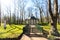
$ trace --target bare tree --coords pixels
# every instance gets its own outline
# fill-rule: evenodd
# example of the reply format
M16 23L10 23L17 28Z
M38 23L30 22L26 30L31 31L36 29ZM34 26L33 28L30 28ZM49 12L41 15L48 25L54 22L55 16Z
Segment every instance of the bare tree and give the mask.
M15 22L16 20L16 16L14 12L12 16L12 20L13 22L11 23L16 24Z
M35 6L36 7L39 9L40 15L40 20L42 24L43 22L43 18L44 16L43 15L44 11L42 7L44 7L40 5L40 1L38 0L34 0Z
M38 18L37 13L36 11L35 16L36 14L36 18Z
M49 16L48 5L48 1L47 0L45 1L46 3L46 20L48 24L49 22Z
M20 5L19 3L20 14L19 12L20 16L20 24L24 24L23 20L24 22L24 16L25 18L24 13L25 13L24 10L25 4L23 0L19 0Z
M11 25L11 8L9 7L5 7L8 9L6 11L8 15L8 20L5 21L9 21L7 23Z
M32 15L32 8L30 6L28 9L29 15L30 18Z
M9 23L11 26L11 7L9 11L10 15L10 23Z
M42 20L43 16L43 11L42 6L40 9L39 7L40 13L41 24L42 22L43 24L43 18Z
M14 0L14 8L13 19L14 20L13 23L16 24L17 24L17 7L18 3L17 5L17 0ZM14 21L15 21L15 22L14 23Z
M0 27L1 25L1 0L0 2Z
M30 7L27 9L29 14L28 15L29 19L32 17L32 8ZM30 21L31 23L31 21L32 20L28 20L31 25Z
M58 24L60 24L60 4L58 10L59 10L58 17Z
M57 24L58 12L58 0L54 0L54 13L52 12L51 5L51 0L48 0L49 7L49 11L51 18L51 26L52 34L57 35L59 34L57 28Z

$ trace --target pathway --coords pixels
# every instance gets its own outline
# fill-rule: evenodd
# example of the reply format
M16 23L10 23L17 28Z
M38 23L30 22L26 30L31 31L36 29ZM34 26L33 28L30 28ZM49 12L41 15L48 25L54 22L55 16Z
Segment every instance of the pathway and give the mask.
M24 34L23 35L21 39L22 40L49 40L43 37L30 37Z

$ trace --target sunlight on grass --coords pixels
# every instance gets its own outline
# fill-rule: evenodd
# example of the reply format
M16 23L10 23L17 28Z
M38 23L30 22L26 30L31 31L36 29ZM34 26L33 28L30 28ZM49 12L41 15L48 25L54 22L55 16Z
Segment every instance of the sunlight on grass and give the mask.
M16 38L17 37L23 33L23 27L26 25L16 25L12 24L11 26L7 24L6 26L8 27L5 29L4 30L4 25L2 24L0 28L0 38Z
M49 32L49 31L51 27L50 23L49 25L45 26L43 26L43 29ZM57 24L57 28L60 34L60 25Z
M43 29L47 31L49 31L51 27L50 28L50 24L46 26L43 26Z

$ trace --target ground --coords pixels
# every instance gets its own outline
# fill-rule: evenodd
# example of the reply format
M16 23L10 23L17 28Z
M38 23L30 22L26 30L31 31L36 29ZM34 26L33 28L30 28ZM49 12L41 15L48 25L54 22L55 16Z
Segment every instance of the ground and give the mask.
M30 37L24 34L21 39L22 40L49 40L43 37Z

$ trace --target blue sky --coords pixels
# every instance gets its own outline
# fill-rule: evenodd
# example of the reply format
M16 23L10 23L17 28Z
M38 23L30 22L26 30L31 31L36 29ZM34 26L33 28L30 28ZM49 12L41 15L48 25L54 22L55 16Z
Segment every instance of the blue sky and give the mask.
M6 10L7 10L7 7L9 9L11 7L11 9L12 11L11 12L13 13L14 10L14 4L13 3L15 1L17 2L17 0L1 0L1 4L2 4L1 10L2 9L2 13L4 13L6 15L7 14ZM29 7L32 7L33 8L33 13L35 17L35 13L36 13L36 11L37 11L38 15L39 16L39 11L37 7L34 6L35 4L32 2L32 0L25 0L26 3L25 9L26 13L29 13L27 12L28 10L27 10ZM44 11L46 11L46 9L45 9L46 7L45 7L46 5L45 5L43 0L39 0L40 1L40 3L42 3L42 4L40 4L43 7ZM60 0L58 0L58 3L60 5ZM46 15L46 14L43 14L43 15ZM35 11L35 10L37 10ZM17 9L17 8L16 9Z

